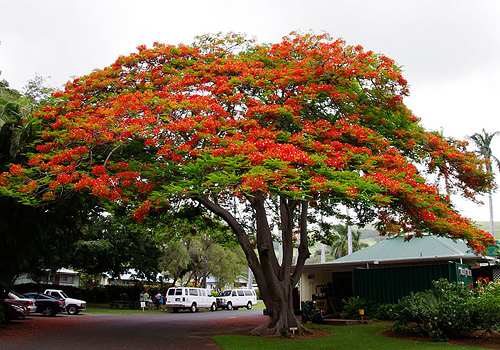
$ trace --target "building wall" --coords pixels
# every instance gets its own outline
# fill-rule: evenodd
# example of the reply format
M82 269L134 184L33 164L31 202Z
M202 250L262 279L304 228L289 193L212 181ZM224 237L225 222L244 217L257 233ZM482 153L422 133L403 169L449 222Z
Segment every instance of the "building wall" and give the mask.
M38 282L49 285L60 285L78 287L80 282L80 277L78 274L74 274L56 273L55 275L49 274L47 271L47 275L42 277ZM22 284L37 283L37 281L34 281L30 276L26 275L22 275L13 283L16 285Z
M364 298L373 300L379 303L395 303L402 297L408 295L412 292L422 291L432 287L432 282L444 278L451 282L462 282L467 285L472 282L472 276L470 268L466 265L450 262L445 264L423 265L369 269L358 269L354 271L355 282L354 294Z
M301 278L300 291L300 301L312 301L312 295L316 293L316 287L319 285L324 285L332 282L332 272L324 272L326 273L303 274Z

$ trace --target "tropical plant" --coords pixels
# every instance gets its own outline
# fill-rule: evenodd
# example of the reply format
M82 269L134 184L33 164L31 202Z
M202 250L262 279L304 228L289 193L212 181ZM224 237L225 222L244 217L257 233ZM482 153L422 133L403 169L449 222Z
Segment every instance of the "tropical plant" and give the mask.
M429 290L412 294L403 298L394 306L393 327L398 332L407 330L414 322L417 326L413 331L418 331L438 341L442 341L476 331L492 332L499 329L500 315L500 289L497 283L481 284L480 288L473 289L460 283L450 282L443 279L433 282L433 287Z
M342 311L340 315L342 319L357 319L361 316L359 313L361 309L364 311L364 316L371 317L373 318L374 314L375 314L376 306L374 302L363 298L358 296L354 296L347 299L342 299Z
M360 225L377 220L376 227L383 234L422 233L426 231L467 241L470 246L479 251L493 242L491 236L479 230L468 220L458 215L447 197L425 179L426 171L421 166L443 161L449 183L468 198L487 192L492 177L483 172L478 157L465 152L465 145L425 131L402 101L408 93L407 83L393 60L358 46L350 46L329 36L291 33L281 43L258 45L238 35L204 36L192 45L171 46L155 43L152 48L138 46L138 52L120 58L111 66L75 80L55 95L58 103L44 108L39 117L51 125L26 166L16 166L0 176L0 192L37 205L59 198L61 194L74 191L85 191L118 203L131 212L136 220L144 220L148 214L171 209L174 205L196 202L226 223L243 249L269 314L269 322L258 329L256 333L280 335L282 330L298 327L298 334L304 332L293 313L292 289L298 281L309 252L309 229L316 229L321 216L346 221L338 206L348 206L354 214L352 221ZM278 260L272 244L277 235L283 246L282 261ZM294 259L295 247L299 255Z
M349 227L346 225L333 225L330 233L325 232L323 236L325 239L321 241L331 247L331 253L333 258L336 259L348 255L349 231ZM368 244L360 241L361 232L357 230L351 230L352 244L352 251L354 252L366 248Z
M28 145L35 140L40 130L38 119L34 118L31 110L24 108L30 108L29 106L25 107L17 103L6 100L0 99L0 164L4 164L8 162L13 162L20 153L26 150Z
M477 148L477 154L486 161L484 165L487 172L493 173L493 169L492 164L494 163L500 170L500 162L498 158L493 155L491 148L491 143L493 138L500 133L498 130L492 133L488 133L483 128L482 133L475 133L469 137L474 143ZM492 199L492 195L493 189L490 189L488 194L489 210L489 233L494 237L493 203Z

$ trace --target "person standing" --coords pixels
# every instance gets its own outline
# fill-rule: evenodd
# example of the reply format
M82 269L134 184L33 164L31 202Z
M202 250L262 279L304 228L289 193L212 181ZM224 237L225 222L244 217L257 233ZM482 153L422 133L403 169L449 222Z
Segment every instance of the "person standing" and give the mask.
M140 304L140 308L141 306L143 313L146 305L144 297L144 292L141 291L139 298Z
M166 311L163 309L164 301L164 297L163 294L160 298L159 304L160 302L159 308L160 306L160 311Z
M143 298L145 303L145 307L150 308L150 300L151 302L149 294L148 295L147 290L145 290L145 292L143 294ZM144 313L144 309L143 307L143 311Z
M155 296L155 305L157 310L161 310L161 306L162 302L160 302L160 300L162 301L162 295L159 291Z

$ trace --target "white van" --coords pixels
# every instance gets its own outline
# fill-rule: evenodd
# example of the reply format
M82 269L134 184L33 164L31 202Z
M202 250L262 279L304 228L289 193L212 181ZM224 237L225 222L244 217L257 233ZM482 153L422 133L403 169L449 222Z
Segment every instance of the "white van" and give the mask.
M217 303L217 307L229 310L235 309L236 310L240 307L245 307L250 310L251 308L258 303L256 294L254 290L248 289L230 289L222 292L216 299Z
M216 311L217 307L215 298L207 290L202 288L184 287L173 287L168 289L166 296L166 300L165 304L167 308L171 308L174 313L179 311L181 309L188 309L192 312L196 312L202 308L210 309L212 311Z

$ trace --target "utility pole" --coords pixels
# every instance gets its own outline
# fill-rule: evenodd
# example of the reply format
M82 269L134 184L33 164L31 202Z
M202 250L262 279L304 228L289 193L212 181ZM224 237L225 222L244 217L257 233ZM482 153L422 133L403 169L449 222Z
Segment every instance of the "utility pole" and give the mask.
M348 255L353 253L353 248L352 233L350 225L349 227L349 223L347 220L347 224L346 222L348 233L347 231L348 237L348 244L347 248L348 252L347 251ZM346 214L349 219L350 216L349 209L346 205Z

